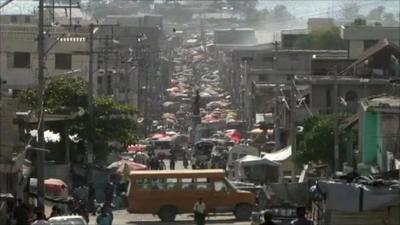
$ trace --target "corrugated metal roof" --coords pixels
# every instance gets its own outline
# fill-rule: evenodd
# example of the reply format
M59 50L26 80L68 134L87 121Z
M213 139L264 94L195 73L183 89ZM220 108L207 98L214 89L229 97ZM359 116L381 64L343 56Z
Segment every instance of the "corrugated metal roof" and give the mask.
M34 15L35 13L35 11L38 7L38 1L26 0L15 0L4 7L0 10L0 14L3 15ZM7 2L4 0L0 0L0 4L1 3Z

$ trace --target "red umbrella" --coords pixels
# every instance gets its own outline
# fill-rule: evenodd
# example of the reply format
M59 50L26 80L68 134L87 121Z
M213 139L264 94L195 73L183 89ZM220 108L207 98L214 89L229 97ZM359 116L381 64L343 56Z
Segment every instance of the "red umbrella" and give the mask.
M44 180L45 185L46 193L53 195L57 195L57 196L61 195L69 193L68 192L68 188L67 184L63 181L59 179L51 178Z
M135 152L133 153L139 152L143 152L145 150L146 146L144 145L137 144L135 145L129 145L127 148L128 152Z
M163 138L167 136L165 133L156 133L151 135L151 139L157 139L155 140Z
M142 164L126 160L120 160L121 163L116 172L118 174L122 175L124 172L124 170L134 171L135 170L146 170L147 168L147 166Z
M238 144L238 142L239 144L242 138L242 134L236 129L228 129L230 130L226 130L225 133L231 140Z

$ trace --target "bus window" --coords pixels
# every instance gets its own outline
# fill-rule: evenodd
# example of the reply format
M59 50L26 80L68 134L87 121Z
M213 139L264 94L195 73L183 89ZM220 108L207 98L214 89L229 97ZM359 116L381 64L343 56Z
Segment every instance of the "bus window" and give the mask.
M201 190L211 190L211 184L209 179L205 178L197 178L196 181L196 189Z
M227 192L228 190L227 186L226 185L223 181L214 181L214 190L218 192Z
M191 190L195 188L195 183L193 179L191 178L182 178L181 181L181 189L184 190Z
M178 179L176 178L168 178L167 177L165 186L166 188L164 189L169 190L177 190L178 188Z

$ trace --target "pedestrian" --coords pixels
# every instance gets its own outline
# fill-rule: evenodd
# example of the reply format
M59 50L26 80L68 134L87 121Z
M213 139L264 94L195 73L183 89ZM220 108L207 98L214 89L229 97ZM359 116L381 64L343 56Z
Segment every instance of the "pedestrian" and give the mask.
M196 225L205 225L206 206L202 198L199 198L197 202L195 204L193 209L194 213L194 218Z
M312 225L312 222L306 218L305 217L306 211L305 207L299 207L296 209L296 213L297 217L295 220L291 221L291 225Z
M36 220L31 224L34 225L50 225L50 223L46 220L46 216L45 215L42 211L38 211L36 214Z
M23 204L22 199L18 199L17 202L17 206L14 210L14 218L16 222L16 225L28 225L29 217L29 211L28 207L24 202Z
M175 150L172 151L171 149L170 162L170 170L174 170L175 168L175 163L176 159Z
M111 215L107 212L106 208L103 206L101 209L101 213L97 216L96 221L97 225L112 225L112 219Z
M263 225L275 225L275 224L272 220L272 214L270 212L266 212L264 215L264 223L260 224Z
M79 200L78 203L77 214L83 217L88 224L89 224L89 214L87 208L87 206L83 200Z
M60 211L59 209L55 204L52 208L52 210L50 216L47 218L49 219L53 217L60 216Z
M114 193L114 185L110 180L109 183L108 181L104 190L105 198L105 204L109 204L111 205L113 201Z
M186 151L184 151L183 154L183 165L186 170L188 167L188 159Z
M96 212L96 208L95 204L96 200L96 194L93 182L91 182L88 187L88 200L89 208L93 216L95 216Z

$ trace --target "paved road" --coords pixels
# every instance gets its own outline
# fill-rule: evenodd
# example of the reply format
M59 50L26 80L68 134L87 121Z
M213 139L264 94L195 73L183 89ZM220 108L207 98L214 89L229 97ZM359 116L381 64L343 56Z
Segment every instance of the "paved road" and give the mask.
M130 214L125 210L115 210L114 213L114 218L113 225L175 225L173 224L181 225L194 225L193 216L189 214L177 215L176 222L166 223L162 223L156 215L146 214ZM240 222L236 221L232 214L218 214L217 216L213 215L207 218L206 224L221 225L228 225L232 224L237 225L249 225L251 221ZM184 169L182 161L176 161L176 169ZM96 217L90 217L90 225L95 225ZM169 169L169 161L165 160L166 167Z
M188 214L178 215L175 222L167 223L162 223L156 215L146 214L130 214L123 210L114 211L114 218L113 225L175 225L173 224L182 225L190 225L194 224L192 215ZM206 219L206 224L223 225L233 224L236 225L249 225L250 221L241 222L235 221L234 217L228 214L224 215L211 216ZM90 217L90 225L95 224L95 217Z

